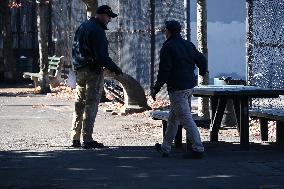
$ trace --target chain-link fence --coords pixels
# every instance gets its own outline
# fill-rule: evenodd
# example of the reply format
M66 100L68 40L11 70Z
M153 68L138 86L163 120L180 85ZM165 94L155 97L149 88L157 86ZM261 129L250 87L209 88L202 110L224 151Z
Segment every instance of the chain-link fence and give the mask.
M119 14L118 18L114 20L110 23L108 35L110 44L110 53L113 59L122 67L123 71L135 78L147 91L150 87L151 70L150 66L151 60L151 7L150 0L122 0L120 1L106 0L99 1L99 5L103 4L107 4L111 6L113 10ZM156 77L158 67L159 51L165 38L161 31L161 28L166 20L175 19L179 21L183 24L184 19L183 4L184 0L162 0L160 1L155 1L155 67L154 76Z
M54 43L55 51L54 55L60 56L64 56L64 61L70 65L72 61L72 45L75 32L76 28L87 18L85 6L82 0L67 0L65 1L53 1L52 6L52 42Z

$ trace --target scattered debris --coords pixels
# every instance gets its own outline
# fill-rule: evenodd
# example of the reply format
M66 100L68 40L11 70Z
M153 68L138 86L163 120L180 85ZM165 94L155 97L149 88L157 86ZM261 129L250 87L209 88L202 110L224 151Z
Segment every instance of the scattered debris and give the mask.
M150 95L146 95L147 103L152 109L166 110L169 109L170 105L170 101L168 100L162 100L157 98L155 102Z
M49 96L53 97L64 98L70 99L74 99L75 97L76 90L71 88L72 87L65 86L64 84L60 84L58 87L52 88L52 93L51 93L46 96L51 97Z
M249 126L250 135L254 135L255 137L259 137L259 139L261 135L260 128L260 124L258 120L257 119L254 119L250 120L250 128ZM271 137L275 137L276 135L276 122L274 121L269 121L268 124L268 136Z
M11 96L16 96L28 94L39 94L40 92L40 87L32 88L26 88L28 87L24 88L13 87L11 88L0 88L0 94L9 96L13 95Z

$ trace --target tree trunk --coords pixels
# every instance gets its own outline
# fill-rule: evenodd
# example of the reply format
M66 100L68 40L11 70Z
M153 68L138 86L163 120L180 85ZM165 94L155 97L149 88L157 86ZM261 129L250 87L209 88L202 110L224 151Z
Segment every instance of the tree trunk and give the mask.
M203 53L203 54L206 58L208 60L207 38L207 5L206 0L197 0L197 37L198 47L199 51ZM198 101L198 115L205 118L209 118L209 99L207 98L199 98ZM208 85L208 74L204 75L206 76L199 76L198 79L198 84L201 85Z
M190 19L190 0L184 0L184 7L185 23L185 35L187 40L190 41L191 41L191 34Z
M48 45L47 24L48 18L47 20L48 15L47 13L48 7L48 3L45 2L45 0L40 0L38 3L38 14L37 18L38 36L39 49L40 65L40 73L42 76L42 80L40 84L41 89L40 93L44 94L51 91L50 88L49 84L48 69Z
M4 80L7 82L16 82L17 78L17 63L14 56L13 49L13 38L12 33L11 16L10 7L8 6L9 2L9 0L4 0L0 1L1 12L3 16L3 28L1 28L4 37L3 42L3 46L4 66Z
M98 1L96 0L84 0L82 1L86 4L87 12L87 16L88 18L93 17L95 16L97 7L98 7Z

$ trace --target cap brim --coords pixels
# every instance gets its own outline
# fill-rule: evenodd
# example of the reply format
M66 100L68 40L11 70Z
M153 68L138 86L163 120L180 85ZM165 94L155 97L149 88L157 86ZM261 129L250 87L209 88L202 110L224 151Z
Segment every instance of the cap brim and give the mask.
M113 18L117 17L118 15L112 12L113 13L111 13L107 15Z

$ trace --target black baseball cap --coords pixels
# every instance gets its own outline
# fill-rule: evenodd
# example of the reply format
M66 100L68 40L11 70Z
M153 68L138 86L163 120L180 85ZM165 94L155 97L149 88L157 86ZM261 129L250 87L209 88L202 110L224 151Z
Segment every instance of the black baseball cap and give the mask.
M166 21L165 24L164 30L166 29L170 31L171 32L181 32L181 28L182 28L180 23L178 21L174 20L169 20L171 21Z
M101 5L103 6L99 6L96 11L97 14L105 14L113 18L117 17L118 15L112 12L111 6L110 8L108 5Z

